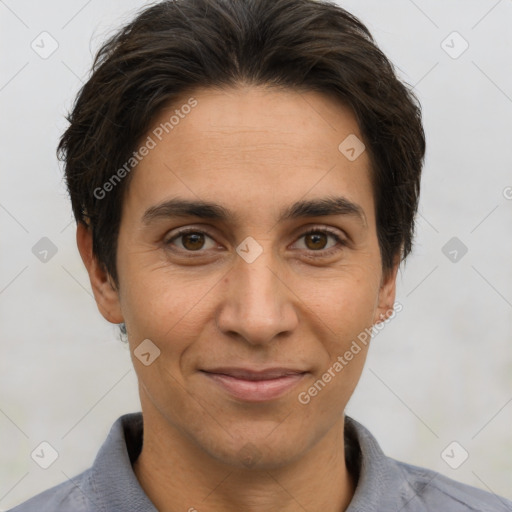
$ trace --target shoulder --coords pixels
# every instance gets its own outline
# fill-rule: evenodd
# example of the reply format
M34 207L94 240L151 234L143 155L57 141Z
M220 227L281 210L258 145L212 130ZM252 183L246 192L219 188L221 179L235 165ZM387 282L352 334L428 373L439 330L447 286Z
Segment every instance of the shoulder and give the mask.
M139 454L142 444L143 422L141 413L129 413L120 417L114 422L91 467L79 474L33 497L12 509L8 512L107 512L129 510L132 503L137 503L136 509L154 512L154 508L140 486L132 468L132 463Z
M94 505L93 498L89 492L86 494L83 490L86 486L89 477L90 469L73 478L44 491L8 511L11 512L91 512L99 510Z
M373 435L363 425L346 416L345 432L346 458L358 480L353 500L348 510L352 512L370 511L395 512L428 512L432 511L451 512L512 512L512 502L502 497L453 480L435 471L396 460L385 455Z
M468 512L472 511L485 512L512 512L512 502L495 494L458 482L434 471L391 459L402 475L404 484L402 490L404 501L408 500L408 506L404 506L404 512L416 510L443 510L447 512Z

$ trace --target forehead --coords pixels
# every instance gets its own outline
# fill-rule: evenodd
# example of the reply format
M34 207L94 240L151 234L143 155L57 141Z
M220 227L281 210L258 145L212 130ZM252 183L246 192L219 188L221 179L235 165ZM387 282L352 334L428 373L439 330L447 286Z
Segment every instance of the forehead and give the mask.
M152 139L154 146L136 167L126 200L144 205L158 203L170 196L208 199L257 208L269 203L297 201L298 196L324 197L337 191L365 203L364 208L372 209L371 199L370 164L366 150L355 159L351 159L342 151L344 140L361 141L362 137L354 113L339 101L318 92L246 86L226 89L196 89L160 111L144 140Z

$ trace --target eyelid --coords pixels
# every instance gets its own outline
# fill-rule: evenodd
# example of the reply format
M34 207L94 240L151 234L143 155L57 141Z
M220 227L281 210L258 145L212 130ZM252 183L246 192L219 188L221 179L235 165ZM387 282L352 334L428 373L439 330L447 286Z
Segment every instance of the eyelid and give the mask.
M338 231L328 227L322 226L312 226L314 227L309 227L306 232L301 232L301 237L312 233L322 233L326 234L331 235L341 241L345 240L345 239L342 234Z

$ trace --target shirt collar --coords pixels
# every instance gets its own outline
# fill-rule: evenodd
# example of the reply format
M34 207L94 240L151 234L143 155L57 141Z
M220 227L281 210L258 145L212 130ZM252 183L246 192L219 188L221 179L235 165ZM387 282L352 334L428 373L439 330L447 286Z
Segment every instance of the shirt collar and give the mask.
M345 416L345 429L344 434L348 468L353 472L354 465L358 474L358 481L354 495L346 512L375 512L385 510L400 510L403 506L403 498L412 498L416 495L413 489L408 484L396 462L385 455L373 435L362 425L352 418ZM356 451L356 461L350 461Z
M133 463L140 453L142 446L143 423L142 412L122 415L113 425L94 462L83 492L88 498L94 496L93 502L97 509L103 512L124 512L128 510L137 510L141 512L158 512L140 485L132 468ZM345 446L348 469L358 478L355 493L346 512L375 512L385 510L399 510L399 504L412 490L408 485L395 461L385 456L372 434L362 425L350 417L345 416Z
M143 422L142 413L138 412L123 415L114 423L93 464L89 482L92 496L98 496L96 506L103 512L125 512L129 510L136 510L140 512L158 512L140 485L133 470L132 465L140 453L142 446Z

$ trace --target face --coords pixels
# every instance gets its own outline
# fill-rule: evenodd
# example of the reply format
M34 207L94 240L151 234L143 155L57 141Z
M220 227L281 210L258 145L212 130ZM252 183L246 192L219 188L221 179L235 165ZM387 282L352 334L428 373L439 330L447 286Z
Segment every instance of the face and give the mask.
M368 153L349 159L337 147L351 134L363 139L351 110L319 93L251 87L225 90L201 89L161 113L148 134L156 143L135 169L124 199L117 251L118 291L107 288L107 282L93 285L100 310L109 321L126 323L133 361L138 377L143 412L162 429L213 459L239 466L249 460L261 468L271 468L299 458L329 433L342 426L344 409L360 376L368 347L360 343L360 350L348 361L345 355L359 335L393 307L396 270L383 277L377 234ZM192 95L196 103L166 132L159 129ZM133 354L145 339L144 351L146 365Z

